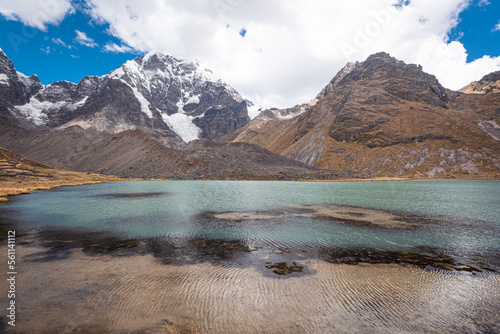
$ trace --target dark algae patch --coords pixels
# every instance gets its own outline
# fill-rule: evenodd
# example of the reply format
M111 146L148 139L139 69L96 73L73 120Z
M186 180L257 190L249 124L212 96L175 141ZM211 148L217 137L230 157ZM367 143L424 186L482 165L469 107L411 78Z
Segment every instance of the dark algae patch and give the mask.
M426 246L415 247L404 251L396 251L362 247L355 248L325 247L310 248L306 251L301 248L277 246L256 243L249 245L243 240L207 239L186 239L182 238L172 239L163 237L136 239L123 239L110 235L80 232L63 229L52 229L22 235L18 241L26 245L41 245L47 249L46 254L37 254L36 261L43 261L63 259L73 251L81 251L90 256L127 256L151 254L164 264L189 264L207 262L217 265L239 265L254 266L267 276L270 268L275 275L285 276L296 273L309 274L304 265L299 265L297 260L319 259L331 263L357 265L361 263L410 265L426 270L437 270L443 273L470 274L497 274L500 266L496 254L472 254L465 256L441 248Z
M75 228L47 226L42 229L17 223L15 219L9 219L10 223L0 223L0 243L5 241L5 231L15 228L18 232L18 243L25 245L41 245L47 250L35 256L37 261L61 260L73 252L80 251L90 256L126 256L152 254L160 263L181 265L207 262L217 266L252 266L268 277L309 275L311 271L305 260L319 260L331 263L355 265L360 263L410 265L423 269L455 274L476 275L497 274L500 266L497 248L476 249L460 245L451 247L413 246L401 246L395 249L371 246L367 238L367 244L349 246L340 242L317 244L316 238L311 238L309 244L266 237L267 230L277 229L287 222L304 217L320 220L326 227L352 225L356 230L374 234L380 231L401 231L409 235L423 230L430 233L434 231L442 233L459 227L465 231L479 231L483 233L496 233L496 228L486 229L482 221L452 219L448 217L407 215L379 210L322 205L279 210L245 212L203 213L193 217L191 222L201 233L183 237L160 236L139 238L132 238L109 231L93 231L83 228ZM210 233L219 229L239 232L242 226L251 234L252 229L263 232L257 237L226 239L210 237ZM169 193L153 192L98 195L119 198L137 198L173 195ZM131 223L140 224L140 217L129 217ZM364 220L370 221L370 225L360 227ZM329 228L326 233L336 233L336 229ZM125 222L117 219L116 224ZM322 220L327 215L327 221Z
M285 276L292 273L297 272L301 272L304 268L304 266L297 265L296 262L291 263L293 264L288 265L287 262L278 262L280 263L275 263L271 265L267 265L266 268L270 269L274 269L273 271L275 274Z
M365 247L358 249L345 250L331 249L324 248L320 251L322 259L332 263L355 265L360 263L413 265L425 270L433 270L438 269L445 272L466 272L474 274L485 272L486 273L498 273L496 266L477 259L464 258L456 255L447 254L442 250L434 247L422 246L417 247L419 252L379 250Z

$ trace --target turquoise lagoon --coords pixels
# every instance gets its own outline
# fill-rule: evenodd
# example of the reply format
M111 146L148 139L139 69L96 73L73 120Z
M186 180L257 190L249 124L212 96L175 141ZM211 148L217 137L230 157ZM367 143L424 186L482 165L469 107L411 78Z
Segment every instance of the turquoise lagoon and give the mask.
M31 333L316 333L500 333L500 279L500 181L448 180L444 181L325 182L213 181L133 181L58 188L15 197L0 206L0 217L4 228L17 230L17 279L18 331ZM389 216L402 225L373 225L370 220ZM341 218L314 213L317 206L339 213ZM9 288L4 278L0 282L0 293L5 296ZM0 315L0 330L14 332ZM276 271L277 263L297 270L286 272ZM7 253L5 242L1 247Z

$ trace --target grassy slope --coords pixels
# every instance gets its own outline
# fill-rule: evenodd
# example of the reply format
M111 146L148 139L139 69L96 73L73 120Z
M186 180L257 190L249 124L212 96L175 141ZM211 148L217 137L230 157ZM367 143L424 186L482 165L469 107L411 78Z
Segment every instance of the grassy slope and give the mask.
M119 178L112 176L105 176L94 174L79 173L59 170L33 160L28 159L0 147L0 203L7 200L6 196L11 196L25 193L29 193L35 190L44 190L60 186L70 186L120 180Z

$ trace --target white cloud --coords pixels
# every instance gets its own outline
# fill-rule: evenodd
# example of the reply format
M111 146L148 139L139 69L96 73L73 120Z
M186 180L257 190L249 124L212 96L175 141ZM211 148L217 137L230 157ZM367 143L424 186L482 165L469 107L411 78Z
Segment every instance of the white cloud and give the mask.
M74 46L66 44L61 38L53 38L51 39L54 44L61 46L68 49L73 49L74 47Z
M493 30L494 31L500 31L500 20L497 25L496 24Z
M37 28L43 31L47 30L46 26L49 24L59 24L66 15L74 10L71 4L70 0L47 0L43 1L23 0L2 0L0 3L0 14L9 20L20 21L29 26Z
M421 64L427 72L435 75L446 88L458 89L492 71L500 70L500 57L483 57L467 64L467 51L459 41L448 42L447 35L458 23L458 14L474 1L467 0L439 0L439 6L428 0L335 0L185 0L181 1L133 0L110 1L106 0L85 0L77 5L93 16L93 22L109 24L109 33L120 39L122 43L108 43L101 49L106 52L122 52L160 50L180 58L201 60L245 97L260 105L287 107L304 102L314 97L348 61L362 61L372 53L384 51L408 63ZM73 10L70 0L1 0L0 13L9 19L22 21L43 30L47 24L57 24L69 12ZM93 48L99 45L82 31L76 31L76 42ZM480 0L477 4L487 6L490 0ZM247 31L243 39L240 33L243 28ZM397 9L394 4L405 3ZM495 29L500 29L500 21Z
M133 53L136 51L130 47L126 45L117 45L116 43L112 43L110 42L104 46L104 51L108 52L117 53Z
M75 41L80 44L91 48L98 46L97 42L96 44L94 40L94 39L88 37L85 33L78 30L75 30L76 34Z
M216 0L212 1L196 0L185 0L181 2L148 0L137 1L125 0L118 2L103 0L88 0L91 12L96 20L109 22L111 34L119 38L127 45L139 51L161 50L178 57L201 60L243 95L258 104L285 107L304 102L314 97L348 61L361 61L371 54L380 51L385 51L406 62L421 64L427 72L435 75L446 88L458 89L488 73L500 69L500 57L486 57L467 63L467 52L460 42L447 42L447 33L458 24L458 14L471 2L467 0L440 0L438 7L434 2L426 0L414 0L397 10L393 5L401 2L394 0L358 0L342 1L320 0ZM247 31L243 39L239 33L243 27Z

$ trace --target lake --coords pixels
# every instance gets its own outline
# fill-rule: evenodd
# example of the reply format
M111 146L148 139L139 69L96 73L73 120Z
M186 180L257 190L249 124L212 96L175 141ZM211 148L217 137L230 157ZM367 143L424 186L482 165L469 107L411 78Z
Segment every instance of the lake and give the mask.
M31 332L101 332L268 333L437 332L456 333L499 332L500 284L500 181L441 181L327 182L219 181L133 181L60 188L14 197L0 207L0 218L5 229L17 229L18 291L16 303L20 305L16 330ZM6 295L8 288L3 278L1 294ZM1 328L9 331L3 316ZM1 246L7 254L5 239Z

